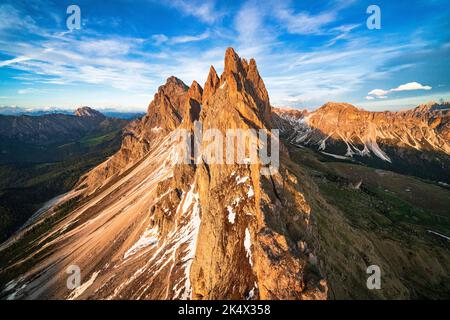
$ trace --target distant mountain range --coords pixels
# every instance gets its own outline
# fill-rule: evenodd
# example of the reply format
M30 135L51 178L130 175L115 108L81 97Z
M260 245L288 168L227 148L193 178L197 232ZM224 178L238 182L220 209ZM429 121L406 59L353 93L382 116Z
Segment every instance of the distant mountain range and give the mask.
M74 140L91 133L96 133L109 131L114 128L117 129L124 127L129 120L109 117L89 107L83 107L78 109L72 114L64 114L58 113L46 114L38 116L20 115L10 116L0 115L0 139L1 144L22 142L22 143L43 145L58 142Z
M53 114L67 114L71 115L75 111L71 110L57 108L35 109L30 109L18 107L0 106L0 115L7 115L18 116L20 115L37 116ZM101 113L107 117L112 117L126 119L135 119L143 116L146 112L132 112L124 111L113 109L101 109Z
M273 108L275 122L282 132L283 137L290 143L297 146L308 146L330 157L342 160L354 160L373 165L378 167L437 181L450 182L450 103L437 104L433 102L421 105L411 110L395 112L370 112L346 103L328 103L313 112L302 110Z

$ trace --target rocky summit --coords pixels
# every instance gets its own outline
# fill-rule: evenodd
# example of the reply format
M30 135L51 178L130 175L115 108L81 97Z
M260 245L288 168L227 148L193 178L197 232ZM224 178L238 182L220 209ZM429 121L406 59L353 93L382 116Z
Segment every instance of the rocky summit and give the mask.
M272 109L267 90L254 59L242 59L231 47L225 53L223 73L219 76L212 66L203 88L195 81L189 86L172 76L159 88L144 117L134 121L126 127L120 150L81 178L74 189L58 198L32 218L28 225L0 247L2 268L0 272L1 297L12 299L317 299L359 297L366 298L413 297L420 292L422 280L443 284L449 260L448 251L442 251L434 258L438 269L432 277L424 270L417 271L406 281L408 270L400 271L392 260L386 270L393 280L382 293L366 289L366 267L373 261L390 261L395 252L397 259L414 259L399 244L397 238L386 239L379 245L373 243L374 230L364 225L360 231L357 223L344 215L343 209L321 189L323 180L329 177L329 171L324 175L303 165L292 144L307 143L317 145L325 152L332 141L340 141L348 147L344 157L369 154L391 162L392 158L379 144L380 138L406 148L434 150L448 154L448 120L424 112L372 114L346 104L328 104L314 113L276 110ZM241 130L280 129L284 136L280 144L280 167L269 175L261 174L262 161L229 164L208 162L203 158L192 164L179 163L180 153L172 138L178 128L193 133L201 122L203 132L212 129L222 133L230 129ZM72 287L67 284L74 269L81 273L81 286ZM338 181L349 192L357 192L347 179ZM421 244L418 255L429 257L432 253ZM204 137L199 142L201 149L210 142ZM79 116L93 116L89 110L82 110ZM312 157L303 163L315 163ZM379 218L378 224L387 222Z

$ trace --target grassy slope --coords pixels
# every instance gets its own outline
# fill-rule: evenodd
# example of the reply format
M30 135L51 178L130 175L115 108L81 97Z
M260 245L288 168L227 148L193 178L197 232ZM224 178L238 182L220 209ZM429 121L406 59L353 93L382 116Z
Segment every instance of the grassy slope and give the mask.
M449 242L427 232L429 229L450 235L450 216L448 208L450 191L416 178L379 170L353 163L337 162L308 149L290 148L291 160L286 161L305 186L305 194L313 209L313 214L319 235L321 265L328 278L330 286L330 298L344 299L349 298L369 299L378 298L450 298L449 270L450 260L450 247ZM368 290L366 286L366 267L373 264L380 265L382 272L382 290ZM362 185L358 190L352 187L362 179Z
M50 162L25 162L0 165L0 241L4 240L9 236L48 200L71 189L78 180L81 175L104 160L119 149L121 141L121 130L115 130L108 133L93 134L73 142L61 144L55 144L43 147L46 161L55 160Z

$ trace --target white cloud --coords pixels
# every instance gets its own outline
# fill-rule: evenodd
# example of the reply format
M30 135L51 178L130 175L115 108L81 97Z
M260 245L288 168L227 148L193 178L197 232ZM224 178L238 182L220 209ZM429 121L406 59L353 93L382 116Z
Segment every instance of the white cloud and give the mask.
M332 39L328 41L327 46L331 46L337 43L338 41L343 40L348 40L351 36L351 32L361 26L361 24L352 24L348 25L344 25L330 29L330 33L336 33L337 35L332 38Z
M177 36L170 38L167 36L163 34L158 34L154 35L151 37L154 42L155 45L168 44L172 45L177 44L181 44L201 41L209 38L210 36L210 31L206 31L202 33L197 35L183 35Z
M368 100L373 100L376 99L372 96L366 96L365 99Z
M399 87L390 90L394 92L404 91L423 90L430 90L433 88L430 86L424 86L421 84L417 82L411 82L399 86Z
M412 91L419 90L430 90L433 88L430 86L425 86L417 82L410 82L389 90L377 89L372 90L367 94L370 96L383 99L387 98L387 95L392 92Z
M21 95L34 94L41 92L42 90L37 89L33 88L24 88L26 89L21 89L16 92Z
M330 41L333 43L340 39L346 38L352 30L359 26L359 24L345 25L332 28L329 27L330 24L337 21L339 17L339 12L355 2L354 0L339 0L330 6L334 9L320 12L314 14L306 11L298 12L289 7L290 3L289 1L276 1L270 13L289 33L303 35L333 35L338 34L335 38Z
M289 33L305 35L308 34L320 34L324 33L323 28L325 26L332 22L336 19L336 12L326 12L315 15L312 15L306 12L295 13L294 11L288 8L277 8L274 13L276 18L283 24Z
M0 31L21 30L35 30L37 27L34 20L29 16L23 16L16 8L9 4L0 4Z
M201 34L192 36L186 35L188 36L179 36L171 38L169 42L172 44L178 44L192 42L196 42L204 40L208 38L209 38L210 35L208 31Z
M264 23L264 17L267 12L263 5L259 5L255 2L249 1L242 6L235 17L234 22L234 26L238 34L238 42L242 45L249 47L262 42L268 42L270 41L265 41L268 37L272 38Z
M211 24L215 22L222 16L221 11L217 9L215 1L209 0L173 0L171 1L167 1L167 4L183 13L183 14L196 17L201 21L206 23Z
M14 58L13 59L7 60L0 62L0 67L8 66L13 64L23 62L31 59L30 57L22 56Z
M167 41L168 39L168 37L166 35L162 34L154 34L156 35L152 35L152 39L154 40L155 44L155 45L159 45Z
M67 34L62 41L49 38L40 41L30 42L23 46L19 45L1 49L4 53L17 57L8 61L4 61L1 65L14 68L34 75L33 81L50 84L91 83L105 85L124 90L148 87L152 84L152 75L159 71L159 67L151 64L150 65L138 60L130 59L125 55L132 51L136 53L139 49L140 39L111 38L107 40L98 39L94 37L78 40Z
M388 89L388 91L380 89L375 89L371 91L368 94L368 95L372 95L378 97L385 96L390 92Z
M134 45L131 38L126 41L116 41L116 39L85 39L87 40L80 41L78 45L78 50L83 53L91 55L101 56L126 55L132 49L130 48Z

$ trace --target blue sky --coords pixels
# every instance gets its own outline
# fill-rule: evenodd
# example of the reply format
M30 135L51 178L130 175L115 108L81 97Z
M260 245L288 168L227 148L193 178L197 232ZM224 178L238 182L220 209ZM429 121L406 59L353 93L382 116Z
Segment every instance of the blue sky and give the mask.
M164 83L167 77L175 75L188 84L195 80L204 83L211 64L220 72L223 68L223 58L226 47L233 46L242 57L254 57L268 89L272 105L314 109L328 101L345 101L370 110L392 110L410 107L432 100L450 100L450 12L448 0L372 1L337 0L283 1L234 1L182 0L162 1L144 0L74 1L54 0L18 1L0 0L0 105L33 108L53 107L70 109L81 105L132 110L146 110L158 86ZM81 8L82 28L71 32L66 28L66 8L74 3ZM367 15L366 10L373 3L381 8L381 30L369 30L366 25Z

